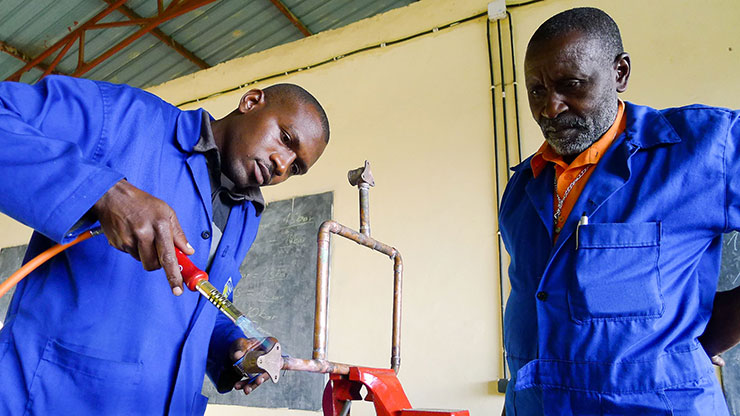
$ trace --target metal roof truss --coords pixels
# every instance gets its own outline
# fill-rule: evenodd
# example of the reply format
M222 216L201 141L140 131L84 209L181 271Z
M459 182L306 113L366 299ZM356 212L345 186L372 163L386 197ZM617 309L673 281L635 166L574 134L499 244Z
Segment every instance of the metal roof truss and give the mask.
M173 0L165 7L162 0L151 0L157 2L157 12L154 16L146 18L140 16L125 6L126 0L103 0L108 3L108 7L86 22L81 25L29 62L23 67L6 79L12 81L19 81L22 74L34 67L44 68L42 78L53 72L58 64L75 43L79 43L78 52L78 60L76 68L70 75L79 77L147 33L151 33L163 42L177 51L200 67L205 68L210 67L207 63L201 60L167 35L158 30L156 26L217 0ZM140 29L135 32L89 61L85 61L85 33L90 30L101 30L107 28L138 25ZM98 23L116 9L129 19L128 20L111 22ZM59 51L51 64L45 65L41 62ZM29 61L20 56L16 57Z

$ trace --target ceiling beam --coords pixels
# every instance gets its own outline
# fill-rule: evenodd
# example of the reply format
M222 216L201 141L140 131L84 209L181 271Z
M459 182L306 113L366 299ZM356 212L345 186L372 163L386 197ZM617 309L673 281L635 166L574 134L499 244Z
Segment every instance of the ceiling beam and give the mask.
M12 56L27 64L31 62L32 58L27 54L15 47L5 42L0 40L0 51ZM40 70L44 71L48 70L48 66L47 66L42 63L37 65L36 65ZM62 72L54 70L56 71L51 71L51 73L56 74L63 74Z
M38 56L34 58L23 67L7 78L6 80L16 81L20 81L21 76L32 68L41 64L43 60L50 56L55 52L69 43L73 43L79 39L81 34L86 30L88 26L91 26L115 10L126 2L126 0L117 0L117 1L77 28L65 36L43 52ZM45 74L49 69L53 70L56 69L51 67L44 70ZM82 49L84 43L80 45L80 49Z
M213 2L217 0L179 0L181 1L173 0L174 1L156 16L146 19L150 22L143 26L136 32L114 46L91 61L77 68L72 74L74 76L81 76L99 64L144 35L150 32L160 24L180 16L181 15Z
M158 25L218 0L172 0L168 6L163 7L162 2L158 0L158 12L155 16L141 20L122 22L131 25L140 25L140 29L134 33L88 62L84 62L85 31L90 30L104 30L96 27L98 22L112 12L124 6L125 0L116 0L108 2L109 6L95 16L72 31L42 53L29 62L22 68L10 76L7 80L19 81L22 75L56 52L61 49L51 65L46 68L42 78L52 71L75 42L79 42L79 57L77 67L70 75L75 76L81 76L95 67L144 35L153 31Z
M292 24L306 37L313 35L313 33L304 25L300 19L296 16L283 4L281 0L269 0L285 17L289 19Z
M206 69L212 67L208 63L198 57L192 52L171 37L167 35L158 28L154 28L150 33L163 43L176 51L202 69ZM144 23L138 23L143 27L146 19L138 14L127 6L123 5L117 10L132 21L144 21ZM114 3L114 0L102 0L110 5ZM158 8L161 14L162 4L158 2Z

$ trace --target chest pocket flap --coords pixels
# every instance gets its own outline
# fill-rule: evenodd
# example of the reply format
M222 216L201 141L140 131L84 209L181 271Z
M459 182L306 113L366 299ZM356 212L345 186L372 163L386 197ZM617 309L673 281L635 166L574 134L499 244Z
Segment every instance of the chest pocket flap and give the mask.
M664 308L658 263L660 252L661 222L648 223L597 223L580 226L578 230L579 245L575 255L575 278L571 282L568 295L571 316L575 321L582 322L598 319L627 320L658 318L662 315Z

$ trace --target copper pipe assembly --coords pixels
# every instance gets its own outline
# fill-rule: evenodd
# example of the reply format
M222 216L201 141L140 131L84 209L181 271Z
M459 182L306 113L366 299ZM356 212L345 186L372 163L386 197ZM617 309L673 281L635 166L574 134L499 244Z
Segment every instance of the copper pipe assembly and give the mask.
M369 164L366 160L364 167L349 171L348 176L350 184L359 188L360 200L360 233L332 220L326 221L320 226L318 234L315 326L314 327L314 343L313 360L326 361L326 347L327 341L329 270L329 258L331 234L339 235L371 249L387 255L394 263L393 317L392 328L391 368L397 373L400 367L400 347L401 301L403 265L401 254L394 248L370 237L369 204L369 188L374 186L374 180L370 171Z
M403 266L401 254L394 248L370 237L369 204L369 188L375 185L367 160L363 167L348 172L350 184L359 188L360 196L360 233L332 220L325 221L320 227L318 233L316 294L313 359L309 360L280 355L280 346L278 342L268 351L255 352L254 356L246 357L243 363L238 363L239 370L246 375L263 371L268 372L275 383L279 378L278 369L319 373L348 374L352 366L326 360L326 349L328 330L329 255L330 251L331 234L336 234L388 256L393 262L394 279L393 298L391 369L398 373L400 366L400 351L401 301Z

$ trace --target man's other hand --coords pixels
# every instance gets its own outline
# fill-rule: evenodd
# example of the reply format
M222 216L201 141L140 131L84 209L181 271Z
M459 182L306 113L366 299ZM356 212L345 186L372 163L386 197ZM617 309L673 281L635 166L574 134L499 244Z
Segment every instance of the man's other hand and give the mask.
M740 287L735 288L727 291L716 292L713 303L712 314L703 334L699 338L700 342L707 354L711 359L712 363L718 366L724 366L724 361L720 355L740 343L740 302Z
M250 338L240 338L233 342L230 348L229 355L232 362L235 362L244 356L248 352L258 350L269 351L277 341L274 337L262 338L264 339ZM233 381L233 390L243 390L245 396L249 394L266 380L270 379L270 375L264 371L251 381L247 379L242 379L238 375Z
M182 230L174 211L163 201L135 187L122 179L106 192L89 211L98 219L110 245L129 254L141 262L145 270L152 271L163 267L173 294L179 296L183 291L183 283L174 248L176 246L186 254L191 256L194 252Z

